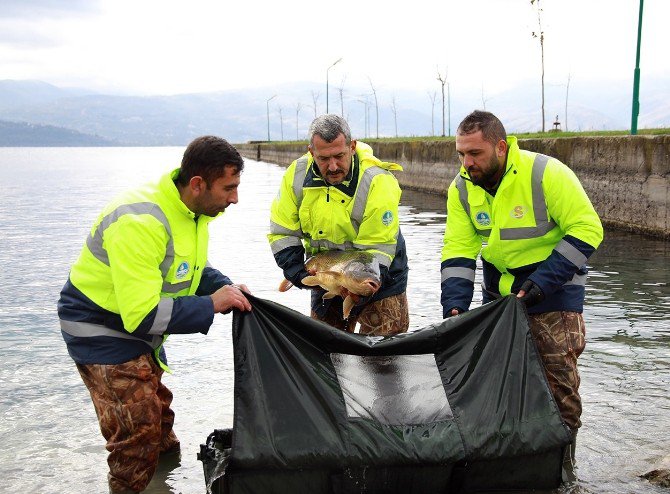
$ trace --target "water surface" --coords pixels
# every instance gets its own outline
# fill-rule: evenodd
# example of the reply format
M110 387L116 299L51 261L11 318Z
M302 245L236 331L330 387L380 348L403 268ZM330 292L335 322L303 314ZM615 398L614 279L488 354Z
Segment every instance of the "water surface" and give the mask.
M117 192L156 178L179 163L184 148L0 148L0 264L2 268L0 307L0 473L3 492L42 493L77 493L106 492L106 453L90 399L62 340L55 310L58 293L93 221L104 204ZM608 231L603 245L592 258L586 300L587 346L580 360L584 411L577 452L579 482L577 492L610 493L667 493L637 477L670 450L670 243L639 236ZM230 315L218 315L208 335L172 336L166 348L174 374L164 378L175 395L176 431L182 442L183 454L181 466L158 473L147 493L204 493L203 465L195 459L200 445L214 429L232 426L233 374ZM240 188L240 203L211 225L210 262L237 282L246 283L254 294L308 313L309 295L296 289L281 294L276 289L282 278L266 242L270 204L277 192L283 168L248 160ZM441 320L439 300L440 254L445 217L444 198L405 190L400 213L410 264L408 292L412 330ZM475 304L481 303L481 292L475 292Z

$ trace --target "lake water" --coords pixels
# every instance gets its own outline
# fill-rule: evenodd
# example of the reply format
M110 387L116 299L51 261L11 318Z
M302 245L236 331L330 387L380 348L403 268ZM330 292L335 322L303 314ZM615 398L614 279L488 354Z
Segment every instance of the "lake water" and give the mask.
M117 192L153 179L179 164L183 148L0 148L0 262L2 269L0 308L0 493L106 493L106 453L90 399L61 338L55 306L62 285L100 208ZM611 493L668 493L637 477L670 451L670 243L639 236L608 231L604 243L592 258L586 300L587 346L580 360L584 409L577 450L578 486L556 492ZM147 493L204 493L205 489L201 463L195 458L201 444L214 429L232 426L233 374L230 315L218 315L209 335L172 336L166 348L174 374L164 378L174 393L175 429L182 442L182 462L175 469L158 472ZM237 282L246 283L254 294L308 313L308 293L294 289L282 294L276 289L283 276L275 264L266 240L270 204L277 191L283 169L271 164L248 161L239 191L240 201L211 225L210 261ZM440 255L445 216L443 198L405 190L400 215L411 267L408 290L412 330L440 320ZM475 302L481 302L481 293L475 293Z

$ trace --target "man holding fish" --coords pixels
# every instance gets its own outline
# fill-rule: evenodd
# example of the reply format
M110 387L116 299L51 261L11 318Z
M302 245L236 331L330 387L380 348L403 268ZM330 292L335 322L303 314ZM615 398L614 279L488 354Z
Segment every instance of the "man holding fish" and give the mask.
M398 212L401 190L391 170L402 170L401 165L379 161L374 155L369 145L352 140L348 122L337 115L327 114L317 118L310 124L308 152L289 166L283 178L279 193L272 206L269 239L273 254L286 279L280 289L285 290L294 285L300 288L312 288L311 316L338 328L353 332L358 322L360 334L391 335L407 331L409 320L406 290L408 269L405 243L399 228Z

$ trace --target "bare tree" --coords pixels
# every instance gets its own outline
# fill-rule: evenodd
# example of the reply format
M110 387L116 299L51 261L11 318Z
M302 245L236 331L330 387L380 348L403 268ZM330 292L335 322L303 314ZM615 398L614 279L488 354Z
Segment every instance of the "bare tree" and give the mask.
M571 76L569 72L566 87L565 108L565 130L567 133L568 129L568 97L570 81Z
M445 73L444 78L441 74L438 67L438 72L437 80L441 83L442 105L442 137L445 137L445 85L448 84L447 77L448 69L445 68Z
M533 38L539 38L541 50L541 84L542 104L541 108L542 118L542 132L545 132L545 96L544 79L545 75L544 66L544 33L542 29L541 16L542 10L540 6L540 0L530 0L531 5L536 4L537 10L537 14L539 30L538 32L532 32Z
M379 109L377 96L375 88L370 77L368 77L375 101L376 117L376 138L379 138Z
M437 92L433 90L432 94L431 92L427 92L428 95L431 102L431 135L435 137L434 118L434 111L435 103L437 96Z
M296 140L300 140L299 133L299 115L300 111L302 108L302 104L299 102L297 102L296 105Z
M320 93L313 91L312 92L311 91L313 103L314 115L315 120L317 117L317 103L320 96Z
M342 79L341 84L337 89L339 93L341 108L341 117L344 118L343 94L344 92L344 84L346 77L345 75Z
M482 82L481 89L481 97L483 106L483 110L486 111L486 102L491 98L485 98L484 84Z
M280 106L278 106L278 111L280 118L280 131L281 141L285 140L284 139L283 126L283 108Z
M398 137L397 122L397 109L395 95L393 95L392 100L391 109L394 116L394 121L395 135L396 139Z
M368 99L368 95L363 95L360 97L365 98L356 100L364 104L364 135L366 139L368 137L369 127L369 111L368 113L369 106Z

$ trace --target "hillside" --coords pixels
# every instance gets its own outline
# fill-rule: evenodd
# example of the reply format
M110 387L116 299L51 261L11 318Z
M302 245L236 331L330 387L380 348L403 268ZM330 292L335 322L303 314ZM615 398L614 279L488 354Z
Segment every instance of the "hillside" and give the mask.
M38 147L44 147L59 146L68 147L91 146L115 146L119 143L97 136L84 134L79 132L49 125L44 125L24 123L10 122L0 120L0 147L19 147L23 146Z
M88 145L98 139L121 145L184 145L197 136L205 134L220 135L233 142L268 139L268 129L272 140L293 140L304 137L315 112L313 98L317 96L317 113L325 112L325 95L323 86L305 82L244 90L234 90L211 93L147 96L105 95L79 89L60 88L40 81L0 81L0 120L15 123L11 130L6 124L0 131L0 142L21 146L25 142L47 144L61 141L61 145ZM369 87L344 87L342 103L338 88L330 88L330 111L342 114L349 120L354 137L389 136L415 136L440 135L442 107L437 84L437 98L433 106L426 90L392 89L381 83L377 91L378 109ZM545 128L549 131L557 115L563 130L583 131L594 130L622 130L630 127L631 90L629 81L601 84L573 81L569 87L558 85L546 85ZM481 87L450 87L444 130L453 135L458 122L473 109L478 108L494 112L502 119L510 133L539 131L540 127L540 85L529 80L503 92L487 94ZM638 128L670 127L670 79L644 81L640 95L641 107ZM267 99L277 94L269 105Z

